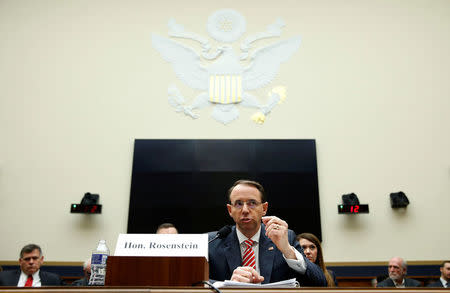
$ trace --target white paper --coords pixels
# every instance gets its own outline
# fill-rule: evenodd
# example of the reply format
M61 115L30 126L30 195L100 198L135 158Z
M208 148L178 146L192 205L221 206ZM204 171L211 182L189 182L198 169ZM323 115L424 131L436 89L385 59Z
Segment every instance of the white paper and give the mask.
M264 288L290 288L299 287L299 283L297 282L295 278L291 279L277 282L264 284L258 283L259 284L252 283L248 283L233 281L228 280L216 282L213 285L218 288L227 287L243 287Z

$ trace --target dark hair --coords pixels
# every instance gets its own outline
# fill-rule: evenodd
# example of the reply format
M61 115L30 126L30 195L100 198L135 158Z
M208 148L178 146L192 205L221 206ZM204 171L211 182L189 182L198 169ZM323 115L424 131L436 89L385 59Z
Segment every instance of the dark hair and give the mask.
M381 282L387 279L388 277L389 279L389 275L385 274L381 274L383 275L379 275L376 277L377 283Z
M446 263L450 263L450 260L446 260L444 261L443 261L440 267L444 267Z
M319 266L323 272L326 278L328 285L328 287L334 287L336 286L334 282L333 278L329 272L328 271L324 263L322 249L320 241L314 234L310 233L304 233L297 235L297 241L301 242L300 241L300 239L305 239L313 243L317 248L317 257L315 263L315 264Z
M261 202L264 203L266 202L266 195L263 186L259 183L255 181L243 179L239 180L237 180L229 189L227 193L228 202L231 202L230 197L231 193L236 186L239 185L249 185L255 187L260 193L261 198Z
M28 244L21 249L20 254L20 258L22 258L25 253L30 253L37 249L39 250L39 255L42 256L42 252L41 247L35 244Z
M175 228L175 229L177 228L173 225L175 224L169 223L164 223L160 225L159 225L156 232L157 232L162 229L171 228Z

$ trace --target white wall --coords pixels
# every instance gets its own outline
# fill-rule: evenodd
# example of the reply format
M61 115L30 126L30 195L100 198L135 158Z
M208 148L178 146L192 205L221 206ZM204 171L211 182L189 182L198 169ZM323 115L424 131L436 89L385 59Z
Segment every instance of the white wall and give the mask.
M131 172L133 140L139 138L315 138L317 145L320 199L326 261L383 261L398 254L409 260L437 260L449 258L450 234L446 232L450 216L450 114L450 2L446 0L395 0L227 1L227 7L240 11L247 19L247 33L258 33L280 16L286 23L281 39L300 34L304 40L301 47L282 68L274 85L285 85L288 90L287 101L275 108L264 125L256 125L249 118L256 111L239 107L241 118L225 127L210 118L211 106L197 112L202 116L196 121L174 111L167 102L167 86L174 82L191 102L196 92L178 81L171 68L151 46L150 33L167 36L167 22L171 16L188 29L206 37L206 21L210 14L224 6L220 1L138 1L0 0L0 260L16 260L21 246L30 242L41 244L48 261L80 261L87 257L100 238L104 238L113 250L118 233L126 233ZM69 213L69 205L80 200L87 191L100 194L104 210L102 214L89 216ZM336 209L343 193L356 192L362 203L370 204L371 214L355 216L338 215ZM400 190L405 191L411 202L405 214L391 210L388 194ZM268 88L252 93L262 97Z

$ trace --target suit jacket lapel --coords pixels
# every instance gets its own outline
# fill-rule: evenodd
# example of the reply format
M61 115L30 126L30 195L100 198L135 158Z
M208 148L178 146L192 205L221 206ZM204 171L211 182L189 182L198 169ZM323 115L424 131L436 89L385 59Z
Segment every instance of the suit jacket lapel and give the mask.
M259 261L260 275L264 276L264 280L263 283L268 283L270 282L273 265L274 258L276 247L274 243L267 237L265 235L265 226L261 223L261 231L259 245L259 257L258 255Z
M233 270L242 264L241 255L241 253L239 241L237 237L235 225L233 228L232 226L232 231L225 240L224 247L224 251L231 274L232 274Z
M21 273L21 269L20 269L17 271L16 272L14 276L14 286L17 286L18 283L20 278Z
M39 271L39 275L40 281L42 286L45 286L46 281L45 278L45 274L42 273L42 271ZM44 280L43 278L44 276Z

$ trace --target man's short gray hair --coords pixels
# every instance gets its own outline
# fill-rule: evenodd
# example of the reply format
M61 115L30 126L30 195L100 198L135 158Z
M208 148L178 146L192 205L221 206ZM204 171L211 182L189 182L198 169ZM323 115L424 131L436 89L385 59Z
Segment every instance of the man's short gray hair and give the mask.
M91 262L91 258L90 258L86 260L85 260L83 264L83 270L87 270L86 269Z

